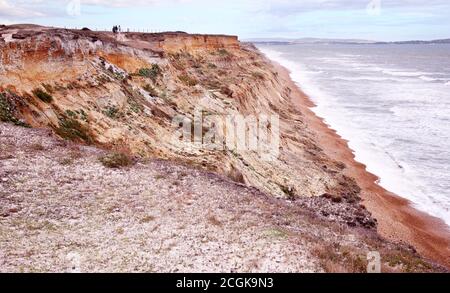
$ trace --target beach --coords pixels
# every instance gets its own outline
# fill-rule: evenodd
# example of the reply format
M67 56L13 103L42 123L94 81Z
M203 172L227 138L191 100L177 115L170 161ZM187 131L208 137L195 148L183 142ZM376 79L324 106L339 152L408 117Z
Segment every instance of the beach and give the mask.
M443 221L413 208L410 202L388 191L377 184L378 177L368 172L365 165L356 161L354 153L348 146L348 142L343 139L320 118L312 110L314 104L310 98L302 91L301 86L297 84L291 79L289 70L272 60L273 65L277 69L280 79L292 89L292 98L295 106L303 113L308 125L315 133L318 144L330 158L346 164L345 174L354 178L362 189L363 203L378 221L378 231L381 236L393 241L410 244L422 255L445 266L450 269L450 229Z

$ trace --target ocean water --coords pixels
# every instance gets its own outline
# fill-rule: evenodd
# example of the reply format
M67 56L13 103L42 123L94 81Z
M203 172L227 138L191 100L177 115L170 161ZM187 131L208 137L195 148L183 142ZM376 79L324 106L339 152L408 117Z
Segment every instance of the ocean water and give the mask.
M368 171L378 176L380 185L404 198L409 199L416 208L442 219L450 226L450 45L342 45L303 44L299 45L262 45L257 47L268 57L289 69L293 79L318 106L312 109L344 138L355 152L356 160L367 165Z

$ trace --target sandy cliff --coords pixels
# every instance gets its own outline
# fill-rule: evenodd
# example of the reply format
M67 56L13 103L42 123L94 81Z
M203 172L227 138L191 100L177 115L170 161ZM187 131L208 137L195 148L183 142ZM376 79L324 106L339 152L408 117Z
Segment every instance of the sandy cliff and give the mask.
M396 252L384 266L385 270L433 270L438 268L420 259L413 250L384 241L376 236L377 221L361 202L360 189L355 180L345 174L346 165L326 154L318 142L317 131L310 126L302 108L293 106L294 85L286 82L278 70L251 45L241 44L234 36L192 35L180 33L146 34L132 33L115 35L111 33L59 29L34 26L8 26L0 29L0 120L18 125L50 129L55 136L78 144L94 146L102 149L127 151L141 160L150 158L168 160L219 174L232 180L239 186L249 186L274 199L308 213L308 219L333 225L339 229L354 229L354 234L362 237L359 253L370 248L389 249ZM180 127L172 122L177 117L193 118L200 116L203 122L210 117L278 115L280 132L279 153L270 160L262 159L259 151L234 149L227 146L223 150L211 149L188 143L174 135ZM356 270L350 266L343 266L344 260L351 262L361 260L361 255L345 258L337 243L333 249L331 234L341 233L328 231L326 250L312 257L312 264L304 270L319 270L317 264L326 270ZM339 267L322 254L333 255L338 252ZM215 191L218 196L232 191L219 188ZM255 213L271 205L267 204L255 208ZM202 134L207 133L213 125L201 129ZM219 132L216 138L220 143L224 139ZM371 243L367 247L366 235L370 235ZM309 247L306 254L311 256L313 248ZM299 227L297 222L290 227L294 230ZM292 266L288 270L300 270L300 267ZM91 160L85 168L93 168ZM14 139L10 144L17 147Z

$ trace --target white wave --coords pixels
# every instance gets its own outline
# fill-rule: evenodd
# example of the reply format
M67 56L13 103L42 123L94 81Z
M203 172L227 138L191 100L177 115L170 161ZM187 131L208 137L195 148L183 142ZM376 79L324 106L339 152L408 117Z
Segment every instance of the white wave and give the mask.
M418 77L420 78L420 79L424 81L428 81L432 82L435 81L439 81L440 79L433 78L426 76L422 76L424 75Z
M436 74L437 73L421 72L404 71L386 70L382 70L382 73L389 75L395 76L410 77L414 77L430 75Z
M323 91L314 76L308 73L303 64L289 60L280 52L265 48L259 48L267 57L277 62L291 71L291 77L314 102L318 105L312 109L319 117L325 118L326 123L336 130L338 134L349 142L349 147L354 151L356 160L365 164L368 171L380 177L379 184L389 190L412 201L415 207L423 211L440 218L450 225L449 200L439 195L429 191L413 167L409 167L407 162L402 161L385 150L385 144L391 143L391 141L373 143L373 138L370 130L354 126L350 120L358 121L362 118L347 110L342 105L342 100L336 97L334 93L329 94L329 91ZM371 78L376 81L396 79L395 77L407 77L425 78L434 73L415 71L404 71L382 68L372 64L363 68L372 71L377 71L394 77L388 78L382 76ZM358 87L358 81L363 81L367 77L341 77L356 81L355 86ZM396 115L401 119L409 117L410 113L405 116L398 113L403 108L398 108ZM323 58L333 63L337 61L333 58ZM408 78L396 78L400 81L407 82ZM414 95L422 100L423 95ZM446 85L450 85L450 81L446 81ZM326 79L321 81L326 83ZM411 98L406 99L410 102Z
M395 78L381 77L346 77L336 76L331 78L334 80L355 81L405 81L402 79Z

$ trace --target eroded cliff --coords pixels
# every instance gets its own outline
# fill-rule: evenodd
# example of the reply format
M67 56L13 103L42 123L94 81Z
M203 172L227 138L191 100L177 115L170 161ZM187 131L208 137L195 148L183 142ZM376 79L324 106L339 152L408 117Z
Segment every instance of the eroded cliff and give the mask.
M291 90L280 82L272 66L252 46L240 44L236 37L190 35L179 33L155 34L124 34L118 35L86 31L75 31L34 27L23 28L7 27L2 30L0 77L1 90L4 98L14 104L15 116L33 127L50 127L59 135L64 138L98 144L108 147L127 147L138 156L181 160L225 174L238 181L261 189L277 196L299 197L304 196L319 196L329 193L354 200L358 192L357 186L339 172L344 166L325 157L302 121L302 114L292 106L289 94ZM171 121L177 116L193 117L200 107L203 117L210 115L280 115L280 154L275 160L268 162L262 160L257 152L228 149L221 151L189 147L173 137L177 129Z
M110 221L110 200L117 202L127 201L123 207L127 209L136 204L116 191L136 190L133 196L144 202L148 198L144 191L162 191L168 203L175 192L181 197L173 205L187 224L190 211L207 223L221 227L224 221L227 233L236 233L243 222L241 216L251 210L256 216L251 218L246 231L251 235L254 230L251 223L260 221L269 223L258 228L269 230L269 239L282 237L284 253L294 243L299 247L300 263L288 258L278 267L270 260L265 268L260 262L265 259L259 254L256 266L250 258L241 265L247 271L263 271L275 266L278 271L308 270L315 271L363 271L365 267L364 253L372 249L394 252L385 266L386 271L416 271L443 270L424 261L411 249L384 241L375 233L376 221L360 201L360 189L353 179L344 175L345 165L329 158L317 143L317 134L310 128L300 108L293 106L290 86L273 65L251 45L240 43L236 37L217 35L190 35L183 33L144 34L136 33L115 34L85 30L71 30L25 25L0 27L0 121L13 123L21 127L46 128L60 138L77 144L68 146L52 138L39 147L27 140L44 142L47 133L2 126L1 160L8 160L1 164L0 175L5 176L0 195L6 226L0 233L6 253L17 255L16 245L26 249L27 243L15 244L7 240L25 230L24 242L44 234L50 240L52 231L42 222L54 222L57 231L72 231L75 238L81 235L69 225L72 220L60 213L60 199L72 214L82 214L92 210L77 207L78 198L89 206L106 203L105 209L85 216L95 222ZM238 142L228 143L226 132L214 131L215 147L211 148L205 138L217 126L211 117L256 117L258 121L263 116L280 118L265 125L270 130L279 129L277 143L266 158L260 149L239 149ZM101 149L125 152L140 158L141 163L150 158L153 163L116 173L101 168L95 156ZM31 265L23 257L14 257L3 266L14 271L20 265L30 272L38 266L43 271L64 269L60 254L47 265L37 255ZM142 214L143 222L136 218L134 210L120 219L122 226L110 231L81 221L93 235L123 234L127 222L132 221L139 227L153 220ZM97 247L98 259L92 261L94 270L133 270L128 263L120 267L104 262L105 247ZM230 269L231 262L221 267L216 263L204 267L204 257L197 264L181 264L181 270L200 269ZM83 183L83 195L72 189L71 174L76 174ZM50 197L57 212L44 215L33 213L46 206ZM201 168L231 178L235 184L197 169ZM192 222L186 231L178 236L190 235L199 228ZM192 211L182 205L185 200L198 203L198 207ZM244 124L245 141L250 140L251 127ZM192 122L187 129L180 129L180 119ZM64 196L47 188L51 185L64 191ZM121 252L125 242L121 240L113 247ZM172 179L180 181L174 191L169 185ZM200 144L195 130L200 119ZM163 213L165 202L154 205ZM242 244L241 251L259 239ZM83 148L81 152L78 145L91 145L99 148ZM265 203L252 209L253 200ZM195 243L205 241L200 234L195 237ZM43 234L34 233L36 222ZM200 212L210 208L207 219ZM190 140L181 139L188 129ZM168 258L161 255L162 267L166 270L164 263ZM190 166L171 165L167 160ZM173 236L184 248L182 238ZM134 253L143 253L142 248L134 248ZM29 193L46 197L29 197ZM268 251L275 254L276 246ZM164 177L163 184L155 184Z

